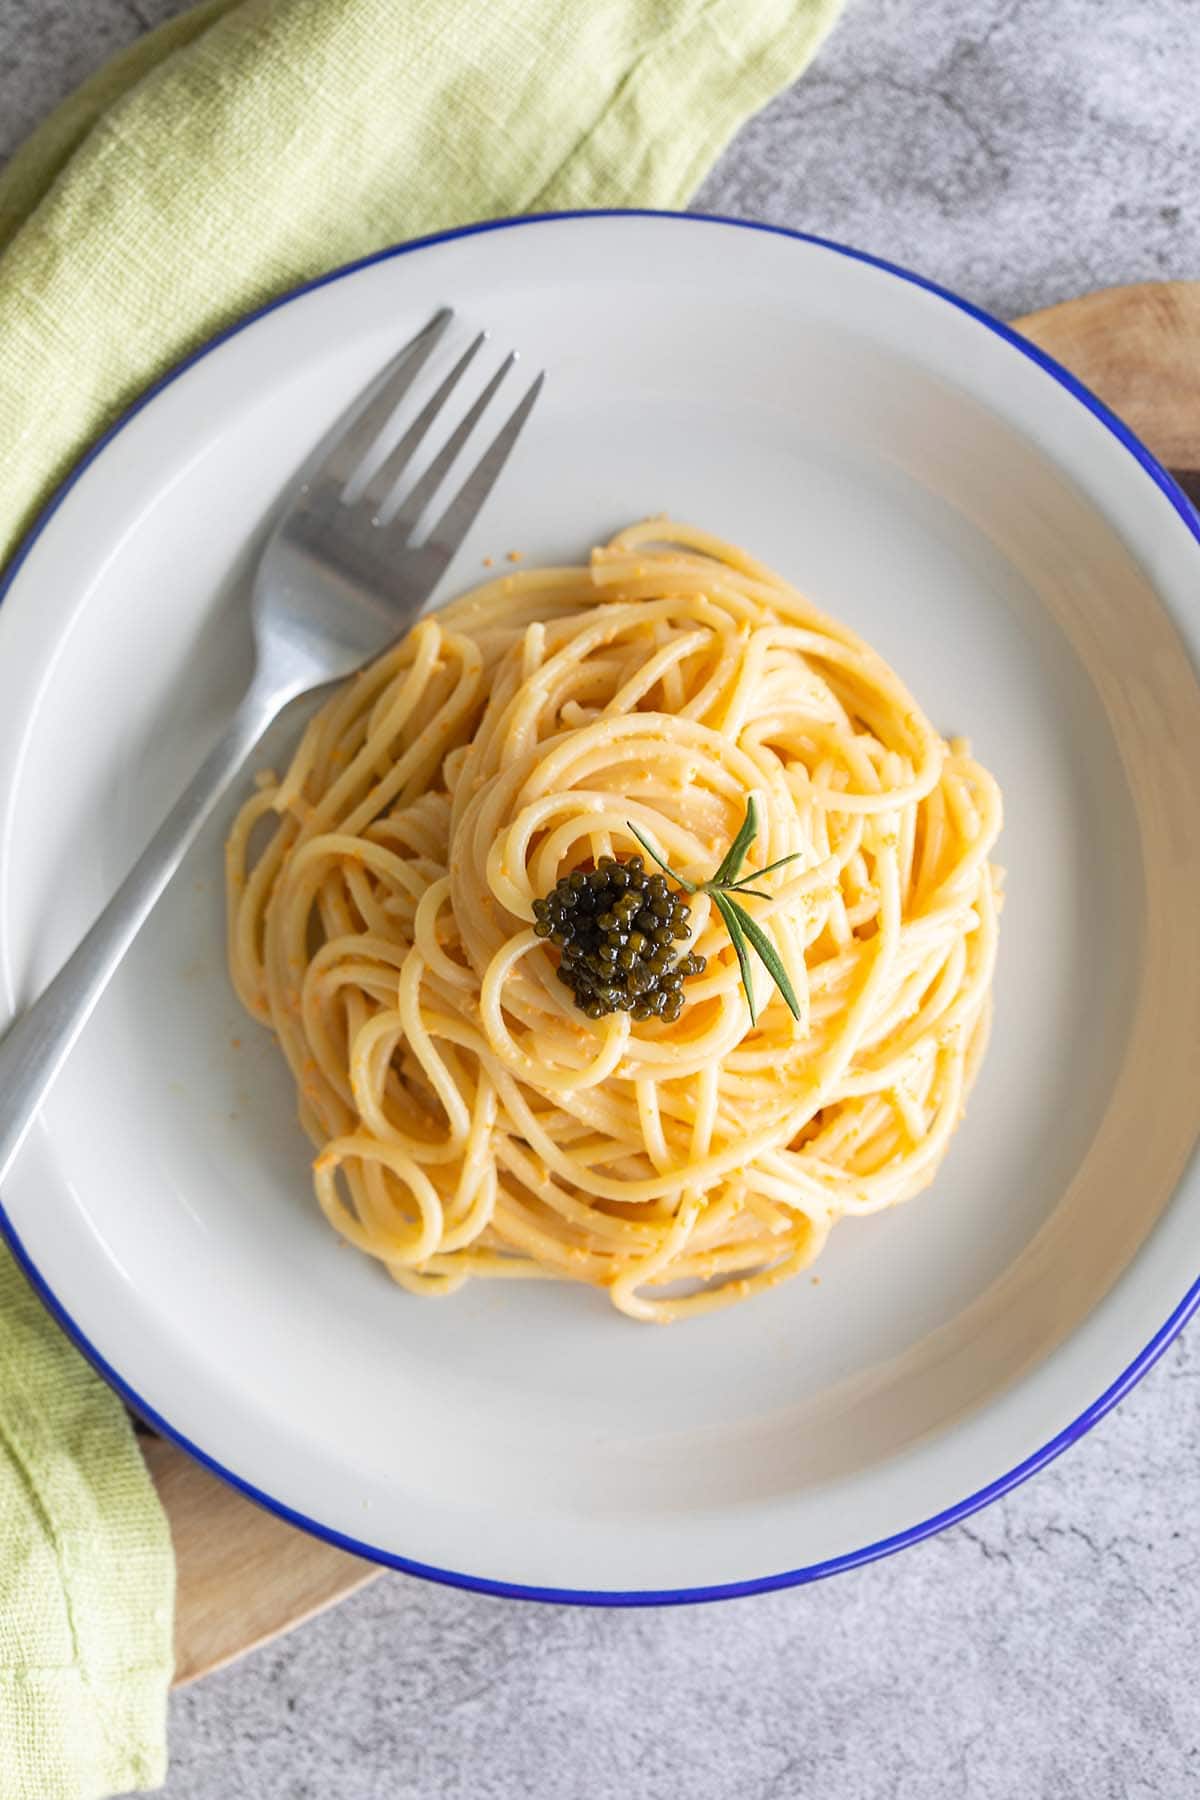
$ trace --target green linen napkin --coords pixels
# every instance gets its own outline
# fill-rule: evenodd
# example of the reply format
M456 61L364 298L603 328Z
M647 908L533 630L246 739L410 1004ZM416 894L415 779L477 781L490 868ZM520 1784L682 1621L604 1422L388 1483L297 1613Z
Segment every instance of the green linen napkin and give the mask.
M158 375L232 319L298 282L390 243L474 219L561 208L683 205L738 124L799 74L831 25L841 0L210 0L137 43L92 79L34 135L0 175L0 562L88 443ZM171 1666L172 1561L168 1533L121 1407L59 1334L0 1251L0 1800L77 1800L160 1783L165 1769L165 1697Z
M101 1383L47 1316L8 1254L0 1250L0 1795L3 1800L83 1800L160 1784L165 1771L165 1706L172 1666L173 1557L169 1531L119 1399Z
M392 242L479 218L562 208L684 205L736 127L802 70L834 19L840 0L241 0L213 0L138 44L91 82L16 155L0 182L0 559L89 440L165 368L248 308L313 275Z

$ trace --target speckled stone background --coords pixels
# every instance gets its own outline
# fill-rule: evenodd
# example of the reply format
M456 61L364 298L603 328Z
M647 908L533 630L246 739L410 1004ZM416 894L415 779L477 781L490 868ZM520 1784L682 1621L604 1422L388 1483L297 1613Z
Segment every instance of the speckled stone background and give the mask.
M804 1590L698 1609L614 1612L548 1608L484 1599L389 1576L288 1639L173 1699L170 1800L791 1800L1176 1800L1200 1792L1200 1359L1193 1330L1096 1432L1038 1478L965 1525L891 1560ZM1200 277L1200 7L1195 0L852 0L839 30L808 78L743 131L697 197L700 206L820 231L907 263L1008 316L1102 285L1154 277ZM176 8L173 0L0 0L0 155L104 56Z

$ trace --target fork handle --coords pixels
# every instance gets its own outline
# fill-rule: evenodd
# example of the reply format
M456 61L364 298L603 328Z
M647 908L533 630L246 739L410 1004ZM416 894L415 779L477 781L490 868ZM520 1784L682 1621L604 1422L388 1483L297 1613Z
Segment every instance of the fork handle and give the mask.
M118 966L233 777L288 697L266 692L256 684L250 688L234 718L91 928L39 998L15 1020L0 1042L0 1181L7 1173L49 1089Z

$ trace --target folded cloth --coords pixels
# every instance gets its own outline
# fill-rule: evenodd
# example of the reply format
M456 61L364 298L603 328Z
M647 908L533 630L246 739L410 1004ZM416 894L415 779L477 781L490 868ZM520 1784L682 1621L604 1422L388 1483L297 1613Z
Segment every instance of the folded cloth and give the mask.
M8 1254L0 1250L0 1795L5 1800L82 1800L161 1784L165 1771L165 1709L171 1672L174 1563L169 1531L122 1406L50 1321Z
M213 0L140 43L92 81L17 153L0 182L0 560L89 440L172 362L249 308L317 273L390 243L471 220L556 208L683 205L736 127L801 71L833 21L837 0L324 0Z
M131 46L51 117L0 174L0 562L88 443L158 375L232 319L296 283L390 243L476 219L553 209L683 205L738 124L800 73L833 21L841 0L210 0ZM168 1533L120 1406L68 1346L0 1251L0 1795L6 1800L71 1800L160 1783L165 1769L165 1697L170 1671L172 1564Z

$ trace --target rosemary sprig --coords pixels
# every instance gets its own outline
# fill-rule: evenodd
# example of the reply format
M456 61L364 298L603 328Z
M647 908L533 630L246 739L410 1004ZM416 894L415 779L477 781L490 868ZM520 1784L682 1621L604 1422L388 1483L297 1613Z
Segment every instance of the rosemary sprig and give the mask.
M656 848L629 820L626 827L655 862L687 893L704 892L710 896L725 925L737 957L752 1023L756 1023L757 1015L753 991L751 949L759 956L795 1018L800 1019L800 1006L786 970L770 938L734 896L742 894L768 900L773 897L749 884L797 859L803 852L791 853L758 870L738 875L749 849L759 834L758 804L751 795L742 824L713 876L701 883L691 882L672 868Z

